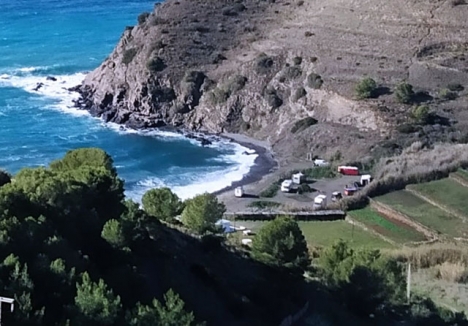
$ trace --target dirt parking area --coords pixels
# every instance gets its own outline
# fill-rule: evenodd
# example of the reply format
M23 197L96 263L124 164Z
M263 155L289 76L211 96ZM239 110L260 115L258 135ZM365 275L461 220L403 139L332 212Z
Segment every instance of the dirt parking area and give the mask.
M271 198L267 198L259 197L259 194L276 180L274 177L278 175L275 172L274 176L269 176L268 181L262 179L263 182L244 186L245 194L244 198L238 198L234 196L234 191L229 191L219 195L219 199L225 203L228 212L236 212L258 210L254 207L249 207L249 205L256 201L270 201L280 204L280 209L301 209L305 208L312 209L313 205L313 199L320 193L328 194L328 203L331 203L331 194L335 191L343 192L345 186L360 180L360 176L342 176L331 179L323 179L306 183L314 190L308 193L299 194L295 193L284 193L279 190L275 196Z

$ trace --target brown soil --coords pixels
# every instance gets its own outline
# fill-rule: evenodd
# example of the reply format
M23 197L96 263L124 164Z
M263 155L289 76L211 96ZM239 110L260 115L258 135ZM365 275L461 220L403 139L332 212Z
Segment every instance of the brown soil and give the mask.
M169 0L159 6L146 22L125 33L118 47L100 69L90 75L85 84L90 87L89 100L99 107L106 107L112 97L119 112L106 115L116 123L132 122L139 125L164 122L181 127L205 131L242 133L269 142L282 164L288 164L304 158L308 152L328 159L340 152L343 163L396 153L416 140L432 143L442 141L466 141L468 126L468 59L466 55L468 34L468 5L452 6L449 0L430 1L398 0L390 2L370 0L291 1L229 0L218 1L192 0ZM205 94L224 85L229 77L238 74L247 77L247 84L223 103L212 104ZM396 131L397 126L413 122L410 113L414 105L428 104L437 117L427 126L415 125L412 130ZM354 92L356 84L364 77L373 77L379 85L377 98L357 101ZM393 88L403 80L410 82L417 93L412 104L396 103ZM207 78L201 89L197 79L190 91L179 85L185 74L192 70L203 72ZM439 91L450 84L461 84L465 89L458 92L455 100L440 99ZM319 122L295 133L291 131L295 121L311 116ZM150 76L146 67L147 59L156 55L165 66ZM139 49L133 62L126 67L121 62L122 55L130 49ZM319 90L308 84L308 77L312 73L320 75L324 83ZM262 65L263 72L259 72L258 59L262 54L270 58L267 65ZM295 66L298 77L283 78L285 71L293 71ZM302 98L294 99L294 94L301 89L306 93ZM272 89L276 95L268 97L265 92ZM130 119L127 109L138 119Z
M412 229L424 235L428 239L433 239L437 238L437 233L434 231L414 221L400 213L394 212L391 208L384 204L375 201L371 201L371 205L379 214L388 219L399 226L409 228L407 229Z

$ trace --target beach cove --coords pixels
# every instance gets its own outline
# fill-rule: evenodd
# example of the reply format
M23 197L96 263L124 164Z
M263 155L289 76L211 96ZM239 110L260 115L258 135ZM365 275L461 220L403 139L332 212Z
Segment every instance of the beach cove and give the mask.
M246 141L236 142L220 137L205 146L195 139L185 137L183 133L153 129L149 130L137 130L123 127L91 117L87 112L74 108L73 102L79 96L68 89L82 82L86 73L96 67L111 51L126 25L135 24L137 15L145 10L151 10L154 3L149 1L118 1L110 5L103 1L63 3L58 6L54 1L40 1L34 9L22 2L7 4L0 15L2 20L9 23L2 27L0 54L5 59L0 67L0 142L0 167L14 174L24 167L42 166L53 160L63 156L66 151L80 147L101 147L113 156L119 174L125 181L127 196L138 201L144 192L150 188L168 186L183 199L205 191L212 192L259 179L276 165L272 156L264 149ZM36 26L35 33L22 33L32 25Z

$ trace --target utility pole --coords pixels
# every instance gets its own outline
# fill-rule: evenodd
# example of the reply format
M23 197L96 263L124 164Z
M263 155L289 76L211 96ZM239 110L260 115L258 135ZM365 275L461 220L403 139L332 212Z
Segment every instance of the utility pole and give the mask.
M10 304L10 307L12 313L14 309L14 299L5 297L0 297L0 326L2 326L2 304L5 303Z
M411 287L411 263L408 263L407 274L407 300L408 304L410 303Z

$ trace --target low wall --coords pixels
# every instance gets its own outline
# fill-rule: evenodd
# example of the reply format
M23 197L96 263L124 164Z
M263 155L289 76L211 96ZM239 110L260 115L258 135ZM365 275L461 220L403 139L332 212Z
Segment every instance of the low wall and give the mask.
M240 212L226 212L223 217L229 220L242 220L265 221L274 219L278 216L290 216L297 220L306 221L323 221L344 220L346 215L344 211L338 210L328 210L324 211L300 212L274 211L266 211L254 212L250 211Z

